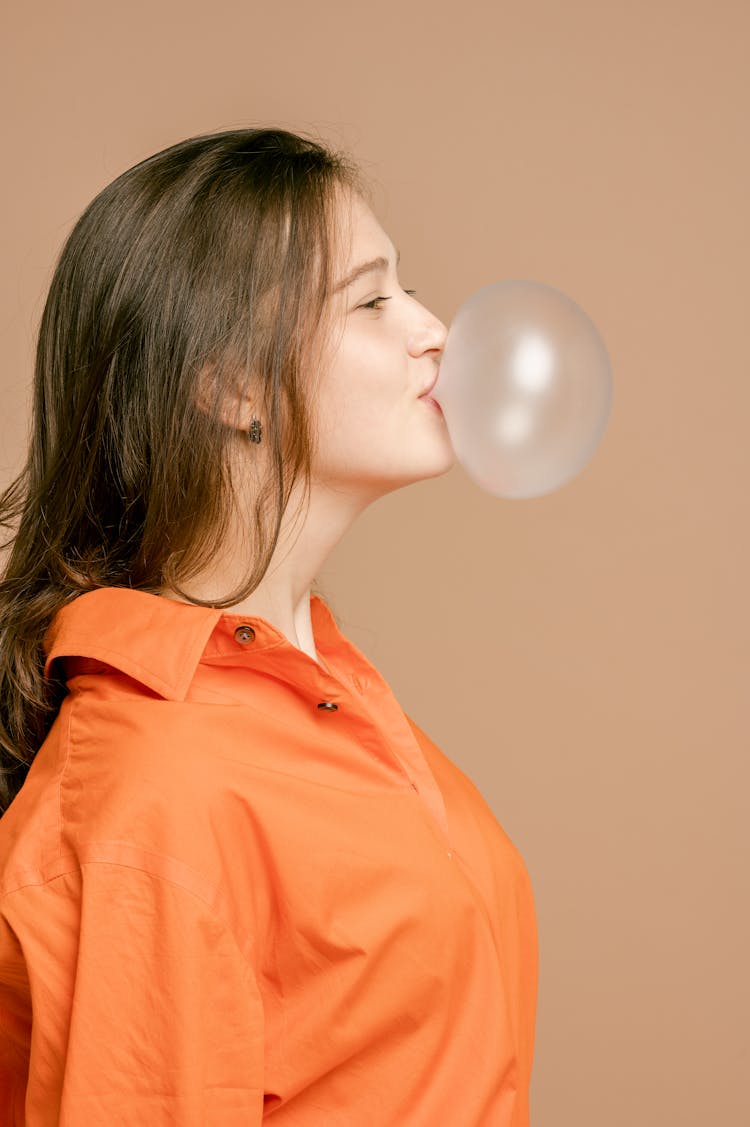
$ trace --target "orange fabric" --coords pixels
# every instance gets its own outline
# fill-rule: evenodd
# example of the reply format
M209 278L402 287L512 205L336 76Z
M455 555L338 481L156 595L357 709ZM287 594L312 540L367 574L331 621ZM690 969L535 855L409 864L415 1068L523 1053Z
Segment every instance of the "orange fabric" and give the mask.
M127 588L103 588L78 597L59 613L47 637L48 664L61 658L70 690L19 794L0 822L0 1121L3 1125L249 1127L266 1119L296 1127L527 1127L537 987L537 934L531 887L523 860L475 786L402 710L385 680L343 633L322 597L310 597L315 647L328 672L266 620L183 604Z

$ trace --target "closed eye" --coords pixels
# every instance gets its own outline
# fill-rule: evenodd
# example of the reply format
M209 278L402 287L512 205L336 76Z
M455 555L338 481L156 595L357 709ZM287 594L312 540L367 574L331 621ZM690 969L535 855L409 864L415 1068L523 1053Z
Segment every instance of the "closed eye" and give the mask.
M389 297L377 297L371 301L360 306L360 308L379 310L382 307L378 304L391 299ZM417 291L415 290L405 290L404 293L411 295L415 295Z

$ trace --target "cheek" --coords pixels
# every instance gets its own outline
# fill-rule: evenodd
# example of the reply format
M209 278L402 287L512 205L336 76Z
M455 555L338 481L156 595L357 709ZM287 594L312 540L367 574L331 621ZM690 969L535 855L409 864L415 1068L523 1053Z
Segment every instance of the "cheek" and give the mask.
M382 451L392 427L392 415L394 407L394 389L362 362L352 358L347 364L336 368L321 383L318 406L320 449L320 462L331 471L368 463L373 458L382 457Z
M351 400L355 398L387 398L397 392L404 375L405 362L403 344L389 337L384 326L369 325L369 331L352 332L343 341L330 374L337 388Z
M382 425L384 406L382 399L355 381L355 376L337 384L329 383L319 400L319 428L323 449L328 451L360 448L370 444L370 438Z
M344 334L333 358L324 369L318 382L316 404L321 436L340 447L348 442L364 441L365 437L382 429L388 417L395 411L402 409L407 377L402 346L388 340L383 326L377 326L378 334L376 339L374 325L369 325L366 331L349 331Z

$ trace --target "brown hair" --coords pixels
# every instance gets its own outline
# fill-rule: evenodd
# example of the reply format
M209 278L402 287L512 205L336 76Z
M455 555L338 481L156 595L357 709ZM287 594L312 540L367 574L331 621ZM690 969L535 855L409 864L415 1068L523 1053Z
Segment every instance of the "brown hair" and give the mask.
M292 487L301 479L307 499L316 431L311 407L316 358L322 355L338 240L336 204L341 186L366 194L360 173L351 159L311 138L275 128L248 128L192 137L147 158L117 177L90 202L65 242L54 272L39 328L29 451L24 469L0 497L0 526L16 529L2 547L11 549L0 582L0 814L18 791L66 692L59 677L44 678L43 637L60 607L81 594L100 586L125 586L155 592L167 587L195 602L179 585L207 563L227 533L236 498L231 471L231 451L237 432L222 419L223 388L239 373L245 387L255 389L262 411L265 472L255 498L253 557L244 586L210 605L228 607L251 594L268 569ZM214 393L207 408L199 379L209 370Z

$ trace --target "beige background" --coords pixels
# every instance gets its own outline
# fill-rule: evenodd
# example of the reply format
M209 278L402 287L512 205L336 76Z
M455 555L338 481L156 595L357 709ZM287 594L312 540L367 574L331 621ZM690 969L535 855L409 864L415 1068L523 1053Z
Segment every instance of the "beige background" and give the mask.
M572 483L543 498L507 502L480 491L460 468L384 498L362 515L319 577L350 635L384 673L402 704L477 784L526 860L535 890L542 953L532 1106L533 1127L741 1127L750 1122L748 844L748 485L750 234L750 4L745 0L578 0L529 2L245 4L54 2L5 8L2 335L0 472L6 481L21 461L35 332L56 254L81 209L115 175L152 152L198 132L269 123L314 132L353 153L378 185L378 218L402 252L400 279L448 324L462 301L483 285L509 277L531 277L565 291L594 318L613 359L614 401L609 427L592 461Z

